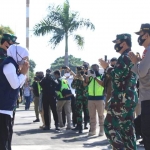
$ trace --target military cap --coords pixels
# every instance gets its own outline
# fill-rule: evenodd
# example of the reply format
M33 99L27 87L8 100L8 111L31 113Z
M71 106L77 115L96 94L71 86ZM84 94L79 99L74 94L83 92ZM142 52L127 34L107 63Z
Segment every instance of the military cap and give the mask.
M8 33L4 33L6 34L3 34L2 39L9 40L7 41L11 40L11 37L12 35Z
M9 40L7 41L12 41L13 44L18 44L20 43L16 42L17 37L15 35L7 33L5 33L4 35L3 33L2 39Z
M116 35L116 39L111 42L115 43L119 40L128 40L126 39L131 40L131 35L126 33L124 34L120 34Z
M14 44L18 44L20 43L16 42L17 37L16 36L12 34L11 36L11 40Z
M141 31L146 31L150 32L150 24L148 23L144 24L141 24L141 26L140 31L136 32L134 32L138 35L139 35Z

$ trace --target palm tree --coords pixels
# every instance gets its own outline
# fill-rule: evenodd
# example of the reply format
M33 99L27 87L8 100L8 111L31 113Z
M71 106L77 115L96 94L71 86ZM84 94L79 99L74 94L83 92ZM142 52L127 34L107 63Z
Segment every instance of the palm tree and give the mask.
M52 33L53 36L52 37L49 42L52 44L53 48L54 49L65 37L65 60L64 64L68 66L68 37L72 34L74 38L74 39L79 47L82 48L83 48L84 42L84 38L79 35L73 35L73 33L75 31L80 28L85 27L89 28L92 30L96 29L95 28L93 24L91 23L89 19L87 19L79 18L79 14L78 12L70 11L70 7L69 2L70 1L66 0L63 5L53 6L49 6L48 9L48 14L45 18L35 25L33 31L34 31L34 35L38 36L42 35L43 37L45 34Z

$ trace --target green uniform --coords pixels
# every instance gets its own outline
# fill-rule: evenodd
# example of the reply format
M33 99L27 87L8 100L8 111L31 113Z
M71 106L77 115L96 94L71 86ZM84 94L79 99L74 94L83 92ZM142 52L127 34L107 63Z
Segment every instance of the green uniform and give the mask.
M5 58L7 58L7 51L2 48L0 48L0 65L2 63Z
M138 99L135 86L136 86L136 75L133 73L131 71L132 64L130 60L127 55L130 50L128 49L120 56L117 63L115 67L110 73L112 79L113 89L112 96L110 101L108 110L106 118L104 124L105 129L105 133L110 142L111 145L117 150L124 147L128 150L136 150L136 143L134 126L133 117L133 113L135 108L138 101Z
M89 120L88 104L88 89L87 85L85 88L83 85L83 81L82 81L78 79L74 79L71 85L74 90L75 88L76 92L76 107L77 123L78 125L82 125L82 112L84 112L84 121L86 124Z

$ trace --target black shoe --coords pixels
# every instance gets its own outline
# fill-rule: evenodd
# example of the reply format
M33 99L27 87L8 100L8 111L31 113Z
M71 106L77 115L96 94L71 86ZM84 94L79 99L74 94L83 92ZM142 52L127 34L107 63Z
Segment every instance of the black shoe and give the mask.
M55 130L59 131L60 130L57 124L55 127Z
M39 121L41 120L37 119L32 122L41 122Z
M42 129L45 130L49 130L51 129L47 126L46 126Z
M83 128L82 125L79 125L78 129L79 133L82 133L83 132Z

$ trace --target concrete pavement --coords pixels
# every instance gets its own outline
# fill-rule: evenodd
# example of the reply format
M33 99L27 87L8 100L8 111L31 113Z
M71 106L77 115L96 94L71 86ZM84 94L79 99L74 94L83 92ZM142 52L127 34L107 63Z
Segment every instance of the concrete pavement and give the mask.
M44 130L39 129L39 126L43 124L41 123L33 123L33 120L35 120L35 115L33 109L33 105L29 111L25 111L24 109L24 105L20 105L20 109L17 109L15 123L14 127L14 131L12 145L12 150L83 150L87 149L92 150L107 150L111 149L111 148L105 136L99 137L97 135L92 137L88 137L88 130L84 130L83 134L79 134L74 132L75 131L69 131L64 128L59 132L55 131L54 128L54 123L52 120L51 126L51 130L47 131L42 131ZM144 148L139 146L138 145L138 150L144 150ZM98 126L97 128L97 134L98 132Z

